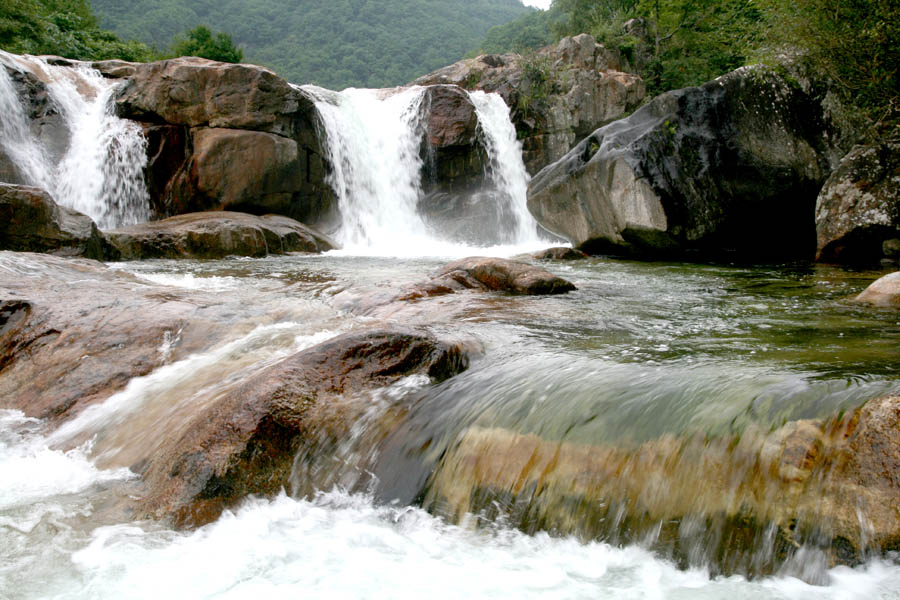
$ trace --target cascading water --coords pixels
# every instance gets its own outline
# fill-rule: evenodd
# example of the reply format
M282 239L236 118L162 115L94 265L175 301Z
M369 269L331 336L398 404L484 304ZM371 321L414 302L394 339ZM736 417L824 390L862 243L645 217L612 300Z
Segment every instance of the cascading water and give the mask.
M371 90L349 89L339 93L305 85L302 89L314 97L325 131L332 170L329 181L338 198L343 221L336 235L346 250L407 255L458 254L461 246L428 226L416 210L423 193L421 182L423 161L420 153L425 133L423 100L426 89L418 86L397 90ZM470 95L479 120L479 139L485 149L489 163L487 186L478 201L495 202L502 223L493 240L482 240L481 246L496 243L523 245L538 243L537 224L526 208L527 175L508 108L498 95L475 92Z
M327 136L329 157L332 168L330 183L337 196L343 220L336 238L346 247L368 247L393 248L399 243L428 239L425 224L416 212L416 204L421 192L419 177L422 162L419 153L421 135L421 104L425 88L415 87L394 93L378 90L350 89L337 93L312 86L304 86L304 90L313 95Z
M491 179L499 195L498 201L502 204L501 211L508 221L509 242L521 244L539 242L536 221L526 207L526 196L529 177L522 158L522 148L510 119L509 108L499 95L476 91L468 94L475 107L479 122L481 137L490 162Z
M146 221L150 217L149 196L143 179L143 170L146 165L146 142L138 124L114 116L111 98L118 84L104 79L100 73L83 65L72 67L54 66L39 58L14 56L0 51L0 148L11 161L22 182L46 190L60 205L88 214L103 230ZM6 68L32 75L46 86L50 102L62 121L57 127L66 130L51 135L64 138L65 148L57 162L51 159L54 153L48 141L36 132Z

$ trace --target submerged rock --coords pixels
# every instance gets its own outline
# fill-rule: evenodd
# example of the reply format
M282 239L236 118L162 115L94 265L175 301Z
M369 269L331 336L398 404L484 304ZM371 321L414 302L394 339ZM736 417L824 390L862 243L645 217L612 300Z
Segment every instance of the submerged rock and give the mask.
M858 302L872 304L877 306L894 307L900 307L900 272L895 272L882 277L874 282L854 299Z
M302 224L287 217L276 215L267 215L260 217L243 213L218 211L214 212L192 213L104 232L106 237L119 251L123 260L136 260L148 258L220 258L231 255L256 257L291 252L321 252L334 249L337 245L325 236Z
M564 247L553 247L538 252L531 255L535 260L577 260L589 257L588 255L582 251L574 248Z
M817 260L824 262L855 263L872 264L885 257L896 258L884 244L900 237L900 141L888 141L879 144L856 147L842 159L841 163L822 188L816 204Z
M100 260L117 258L118 252L108 245L91 219L82 213L57 205L44 190L32 187L0 183L0 250L6 250L47 253L65 256L78 256Z
M171 519L178 526L197 526L216 519L224 508L251 494L273 494L289 486L295 456L304 443L323 435L345 436L361 410L347 406L348 400L417 373L439 382L466 369L468 360L460 349L419 332L404 330L378 330L343 335L286 358L245 380L233 390L216 398L166 435L159 453L140 462L140 472L147 489L137 511L142 516Z
M469 428L443 457L430 482L425 506L458 520L466 514L480 514L489 519L502 517L527 532L544 531L623 543L641 541L685 564L709 564L714 572L739 573L753 576L771 573L803 549L826 552L829 564L856 564L869 552L886 552L900 548L900 516L895 509L900 483L900 397L873 400L845 418L829 421L795 421L771 432L748 429L742 435L709 439L704 434L681 439L668 436L646 442L632 450L613 446L572 444L499 429Z
M763 67L745 67L699 87L682 89L659 96L631 116L596 130L557 162L541 171L529 184L528 207L542 225L590 253L682 255L686 253L758 260L812 259L815 249L815 204L818 191L844 152L836 144L830 119L821 97Z

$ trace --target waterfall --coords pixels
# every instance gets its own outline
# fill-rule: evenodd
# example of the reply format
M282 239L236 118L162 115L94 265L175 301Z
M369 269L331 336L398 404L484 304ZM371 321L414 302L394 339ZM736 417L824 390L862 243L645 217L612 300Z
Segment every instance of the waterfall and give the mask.
M421 150L425 133L426 108L423 104L426 88L415 86L403 89L379 90L349 89L339 93L312 86L302 86L303 90L314 98L327 141L328 157L332 167L328 180L338 199L342 223L335 236L345 248L399 254L458 254L463 247L444 232L429 226L416 209L423 195ZM476 192L475 202L493 202L501 222L491 239L480 240L480 245L501 243L517 245L538 243L536 223L526 208L527 174L508 108L499 95L475 92L470 94L479 122L479 140L487 153L489 165L484 189Z
M416 212L416 204L421 193L419 174L422 164L419 152L422 134L421 106L425 88L414 87L394 93L387 90L350 89L337 93L312 86L303 86L304 90L313 96L328 139L328 157L333 169L328 180L337 196L343 222L336 236L344 247L392 247L403 240L428 239L425 224Z
M482 91L469 92L470 99L475 106L482 140L489 158L492 182L498 193L498 201L503 203L502 210L504 215L508 215L510 233L514 243L538 242L537 223L528 210L526 204L526 195L529 178L522 156L522 147L517 138L515 128L511 121L509 108L499 95L486 93Z
M146 143L139 125L114 116L112 97L118 84L104 79L100 73L84 65L73 67L52 66L42 59L33 57L17 57L0 51L0 148L12 163L22 182L46 190L57 203L88 215L104 230L148 220L150 216L149 199L143 176L146 160ZM50 126L65 130L42 135L41 124L31 121L7 69L28 73L45 85L51 106L61 122ZM62 146L60 155L54 161L54 145Z

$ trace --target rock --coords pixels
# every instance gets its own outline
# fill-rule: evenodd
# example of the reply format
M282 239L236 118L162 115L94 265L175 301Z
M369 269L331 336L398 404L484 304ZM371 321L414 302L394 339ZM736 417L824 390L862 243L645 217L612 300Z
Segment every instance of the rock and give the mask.
M383 387L412 374L423 374L438 382L466 369L468 360L458 347L442 343L427 335L409 330L379 330L346 334L289 357L244 380L239 386L203 407L185 423L173 428L160 445L160 452L140 462L140 471L147 490L137 510L141 517L170 518L177 526L196 526L215 520L224 508L251 494L274 494L289 485L294 459L302 445L325 430L343 436L360 412L343 406L335 412L334 405L373 389Z
M185 57L136 66L116 98L118 115L143 123L145 132L152 132L148 149L148 181L157 217L201 210L230 208L260 214L275 212L312 224L330 225L336 220L335 196L325 178L328 171L324 141L320 136L319 117L311 98L267 69L251 65L227 64L198 58ZM132 65L116 66L130 69Z
M30 417L56 421L68 418L122 390L135 377L146 375L172 358L176 359L204 349L229 333L229 327L222 324L221 314L208 307L223 301L212 294L152 284L94 261L28 253L0 252L0 407L20 410ZM173 341L171 357L160 351L167 339Z
M112 79L119 79L128 78L134 76L142 63L138 63L115 59L99 61L92 62L90 66L101 73L105 77Z
M208 209L231 210L260 213L271 212L286 214L290 212L294 194L302 190L302 172L297 145L293 140L265 132L212 128L193 129L193 153L187 168L193 193L186 208L192 211Z
M900 487L900 397L873 400L843 419L790 422L771 432L749 429L734 437L710 438L702 434L677 438L670 435L645 442L632 450L603 445L588 446L496 429L468 428L443 456L431 479L424 505L454 520L475 513L490 519L500 517L527 532L552 531L558 534L626 543L639 541L685 565L704 562L716 573L740 573L751 576L766 575L778 569L805 577L791 570L789 558L801 548L825 552L829 564L857 564L870 552L890 552L900 547L900 519L895 502Z
M630 67L618 54L598 44L590 35L582 34L573 38L565 38L556 45L546 47L527 59L517 54L486 55L464 60L417 79L414 83L420 85L452 84L471 90L481 90L500 94L511 109L511 117L523 144L523 157L529 173L533 174L561 157L580 139L601 125L616 119L640 106L645 94L645 86L639 76L623 72Z
M136 260L150 258L220 258L231 255L256 257L289 252L321 252L336 248L335 243L316 231L287 217L275 215L257 216L242 213L221 211L217 212L191 213L104 232L110 243L118 249L123 260Z
M567 155L535 176L528 189L528 207L542 226L589 253L670 255L698 254L704 257L762 260L810 259L815 250L814 211L816 194L844 151L836 146L822 99L814 90L808 92L766 68L758 66L739 69L702 86L664 93L629 117L599 129L575 146Z
M32 187L0 183L0 249L29 252L38 252L69 256L79 256L101 260L115 259L118 253L106 243L93 221L87 216L73 210L57 205L44 190Z
M900 307L900 272L895 272L884 276L874 282L854 299L858 302L872 304L877 306L892 307Z
M874 145L855 146L843 159L820 192L816 206L817 260L824 262L855 263L869 264L876 263L887 254L884 250L884 242L900 237L900 141L885 141Z
M573 284L539 267L516 261L498 258L471 257L452 262L440 269L430 285L449 287L459 286L478 289L509 292L514 294L529 295L562 294L577 289Z
M295 133L294 114L312 109L309 98L267 69L252 65L222 63L194 57L182 57L158 62L137 65L134 73L119 93L116 101L119 115L133 120L184 125L195 127L204 126L220 128L249 129L290 137Z
M540 260L577 260L587 258L587 254L577 249L566 247L553 247L538 252L531 255L533 259Z

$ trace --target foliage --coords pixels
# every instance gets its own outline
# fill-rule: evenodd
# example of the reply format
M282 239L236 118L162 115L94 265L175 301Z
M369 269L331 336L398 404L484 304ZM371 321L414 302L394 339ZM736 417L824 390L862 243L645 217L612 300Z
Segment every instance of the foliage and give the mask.
M176 40L172 47L172 53L177 56L195 56L223 62L238 63L242 61L243 53L241 49L236 47L230 35L223 32L214 33L206 26L200 25L190 31L182 38Z
M526 113L530 110L536 108L556 91L556 77L549 57L527 50L523 55L521 64L522 74L518 97L518 109Z
M799 49L807 66L826 75L834 82L846 100L857 106L878 126L894 128L895 133L900 132L900 45L900 4L895 0L794 0L790 2L765 0L763 4L770 26L766 40L770 51L782 52Z
M270 67L282 76L297 83L313 83L335 89L351 86L382 87L399 85L460 59L480 42L492 27L533 11L515 0L293 0L112 0L93 0L92 5L101 17L102 23L122 36L136 38L160 48L167 47L177 33L204 23L230 33L244 52L244 60Z
M541 48L556 41L551 30L554 18L558 13L547 11L532 11L509 23L492 27L478 50L471 54L500 54L508 52L521 53L529 49Z
M155 55L147 45L138 42L121 40L112 33L101 29L86 0L4 0L0 5L0 47L13 53L52 54L80 60L101 60L115 58L133 61L151 60Z

